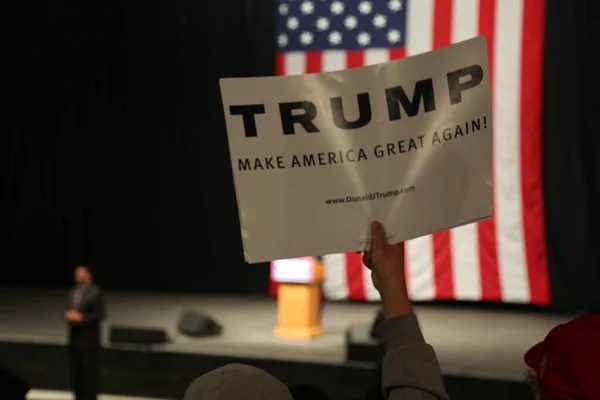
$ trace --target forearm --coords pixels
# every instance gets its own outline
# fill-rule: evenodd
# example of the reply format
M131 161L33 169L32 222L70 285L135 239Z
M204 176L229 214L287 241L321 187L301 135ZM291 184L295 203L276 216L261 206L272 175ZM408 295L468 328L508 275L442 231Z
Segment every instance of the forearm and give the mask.
M408 315L413 313L412 305L407 293L407 291L405 287L401 285L396 285L398 286L386 288L382 295L382 303L384 311L384 318L386 320L403 315Z

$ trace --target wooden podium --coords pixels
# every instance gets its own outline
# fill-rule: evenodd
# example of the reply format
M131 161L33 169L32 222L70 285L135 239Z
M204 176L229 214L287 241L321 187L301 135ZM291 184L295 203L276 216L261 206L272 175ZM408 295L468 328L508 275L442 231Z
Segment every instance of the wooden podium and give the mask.
M277 299L278 305L278 324L273 332L275 337L285 339L311 339L321 335L320 316L321 292L320 285L324 277L324 269L321 263L312 257L305 257L296 259L275 261L272 268L273 280L279 283Z

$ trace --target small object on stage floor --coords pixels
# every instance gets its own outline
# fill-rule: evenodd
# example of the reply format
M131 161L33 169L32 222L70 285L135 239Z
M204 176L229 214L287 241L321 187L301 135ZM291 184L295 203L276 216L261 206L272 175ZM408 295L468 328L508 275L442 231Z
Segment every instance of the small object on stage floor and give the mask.
M178 324L178 331L185 336L194 337L209 337L221 335L223 330L222 326L209 316L205 314L189 310L188 309L181 317Z

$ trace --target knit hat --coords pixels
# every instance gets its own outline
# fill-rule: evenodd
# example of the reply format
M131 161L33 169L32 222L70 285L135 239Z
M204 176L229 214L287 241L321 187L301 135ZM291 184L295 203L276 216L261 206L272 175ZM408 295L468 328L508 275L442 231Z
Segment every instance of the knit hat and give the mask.
M293 400L288 388L280 381L266 372L260 369L251 366L239 364L229 364L211 371L199 377L190 384L184 396L184 400Z
M542 400L600 400L600 314L590 314L575 319L565 324L559 325L551 330L544 341L531 348L525 355L525 363L537 373Z

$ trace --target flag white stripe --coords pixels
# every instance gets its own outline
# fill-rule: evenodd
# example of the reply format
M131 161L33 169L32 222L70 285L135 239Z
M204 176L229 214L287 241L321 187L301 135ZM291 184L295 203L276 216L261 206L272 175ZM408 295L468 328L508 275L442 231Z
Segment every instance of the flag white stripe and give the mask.
M390 60L389 55L389 51L386 49L367 49L365 51L364 62L365 66L377 64L386 62Z
M464 300L471 300L476 301L482 299L481 284L481 278L479 254L478 250L479 246L478 239L477 224L470 224L451 230L451 242L452 270L454 282L455 297Z
M522 26L523 0L503 0L497 2L495 30L494 69L495 106L494 121L494 145L495 167L494 171L496 236L500 281L504 301L509 302L528 303L530 299L528 283L527 264L525 255L522 213L520 142L520 111L522 40Z
M453 43L459 42L465 40L478 36L478 26L479 4L479 0L454 0L454 4L452 16L452 35L451 39Z
M410 56L430 51L432 50L433 42L434 7L434 0L419 0L417 1L411 1L407 9L406 50L407 55Z
M435 298L434 264L432 239L430 235L408 241L406 245L407 263L406 267L409 292L413 300L429 300ZM425 52L431 51L433 44L433 30L434 8L433 0L420 0L410 2L407 11L406 54L410 56Z
M323 56L322 60L323 66L323 72L329 72L336 71L346 69L346 52L342 50L329 50L323 52Z
M481 300L481 280L477 224L471 224L451 230L451 245L452 269L455 287L455 297L467 300ZM453 7L451 41L455 43L478 36L479 0L455 0Z
M285 71L285 75L300 75L305 73L305 61L306 57L304 52L289 52L285 54L285 65L284 69Z
M338 300L348 299L348 284L346 267L347 263L345 254L331 254L323 257L323 264L325 268L325 278L323 284L323 290L327 299Z

